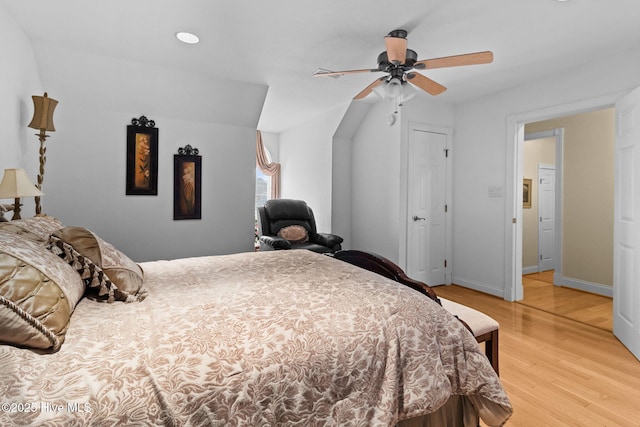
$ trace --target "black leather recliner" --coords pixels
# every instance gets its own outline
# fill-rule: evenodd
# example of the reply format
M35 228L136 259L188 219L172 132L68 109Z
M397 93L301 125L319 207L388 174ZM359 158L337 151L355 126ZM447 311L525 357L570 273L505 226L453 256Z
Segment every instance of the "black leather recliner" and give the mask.
M258 231L260 251L271 250L306 249L321 253L334 253L341 249L342 237L328 233L318 233L313 212L305 201L289 199L271 199L266 202L264 206L257 208L258 216Z

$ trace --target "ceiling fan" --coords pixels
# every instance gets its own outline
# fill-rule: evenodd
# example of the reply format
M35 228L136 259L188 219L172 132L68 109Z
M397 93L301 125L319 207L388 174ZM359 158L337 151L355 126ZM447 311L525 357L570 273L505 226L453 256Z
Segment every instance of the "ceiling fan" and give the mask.
M494 60L492 51L487 51L422 60L418 60L417 52L407 48L407 30L398 29L390 32L385 38L385 51L378 55L378 68L340 71L334 71L319 69L312 75L323 77L336 77L347 74L374 72L383 72L388 74L377 79L354 97L355 100L364 98L380 85L385 84L386 93L391 97L399 96L402 91L402 85L410 83L435 96L445 91L446 87L413 70L421 70L490 63Z

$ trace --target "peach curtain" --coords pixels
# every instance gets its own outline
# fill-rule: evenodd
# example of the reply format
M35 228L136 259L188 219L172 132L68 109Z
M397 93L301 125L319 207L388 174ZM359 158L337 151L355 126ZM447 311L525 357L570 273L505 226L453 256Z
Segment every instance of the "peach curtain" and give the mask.
M263 173L271 177L271 198L276 199L280 197L280 174L281 166L279 163L269 162L262 139L261 131L257 130L256 151L256 163Z

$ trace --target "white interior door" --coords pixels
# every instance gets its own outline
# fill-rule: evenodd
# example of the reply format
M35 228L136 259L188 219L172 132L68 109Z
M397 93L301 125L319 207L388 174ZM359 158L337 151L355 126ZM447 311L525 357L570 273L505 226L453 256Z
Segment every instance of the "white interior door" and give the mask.
M415 129L411 129L409 139L408 209L407 246L407 274L412 278L431 285L445 284L446 224L445 208L446 192L446 151L447 135Z
M539 255L538 268L540 272L545 271L556 269L555 243L556 223L555 213L556 211L555 206L556 170L554 166L546 165L539 165L538 198L538 214L539 218L538 233L538 245Z
M616 103L616 139L615 160L616 164L614 208L614 251L613 328L615 336L640 360L640 309L640 245L640 88L635 90Z

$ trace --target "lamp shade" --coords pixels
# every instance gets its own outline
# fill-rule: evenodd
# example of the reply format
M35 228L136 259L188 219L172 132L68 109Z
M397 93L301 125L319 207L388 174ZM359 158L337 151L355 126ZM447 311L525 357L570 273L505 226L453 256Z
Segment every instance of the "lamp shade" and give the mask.
M3 178L0 184L0 199L15 198L44 195L31 181L24 169L20 168L21 169L5 169Z
M402 90L400 95L398 98L398 102L401 104L409 100L415 96L416 95L416 91L410 83L404 83L402 87Z
M400 79L396 77L393 77L385 86L385 92L387 96L393 98L397 97L401 94L402 90L402 83Z
M34 114L32 120L28 126L29 127L35 129L42 129L48 131L55 131L53 120L53 114L58 101L48 97L47 93L45 91L44 96L32 96L34 107Z

